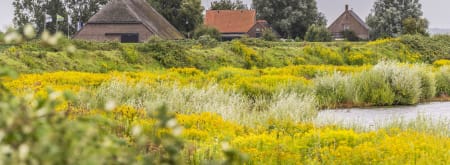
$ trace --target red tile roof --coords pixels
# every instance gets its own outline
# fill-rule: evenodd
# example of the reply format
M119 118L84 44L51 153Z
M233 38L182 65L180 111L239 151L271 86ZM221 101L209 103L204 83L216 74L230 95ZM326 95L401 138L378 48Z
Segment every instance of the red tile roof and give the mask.
M208 10L206 12L205 25L213 27L217 29L222 33L246 33L255 25L256 21L256 11L254 10Z

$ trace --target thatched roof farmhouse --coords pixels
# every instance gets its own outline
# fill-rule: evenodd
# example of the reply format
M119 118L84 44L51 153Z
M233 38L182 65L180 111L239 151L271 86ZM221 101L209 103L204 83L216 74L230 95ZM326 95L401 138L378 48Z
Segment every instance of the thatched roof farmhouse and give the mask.
M106 41L135 42L144 42L152 36L157 36L163 39L182 39L185 37L161 15L144 0L112 0L90 19L86 24L73 38L83 40Z

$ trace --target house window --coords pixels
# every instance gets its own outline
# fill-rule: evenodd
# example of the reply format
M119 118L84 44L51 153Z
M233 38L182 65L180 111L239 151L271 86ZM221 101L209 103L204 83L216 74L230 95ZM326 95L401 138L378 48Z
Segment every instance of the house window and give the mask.
M260 28L256 28L256 32L261 32L261 29Z
M137 33L133 34L121 34L121 42L124 43L135 43L139 42L139 34Z
M110 40L121 41L119 42L126 43L138 43L139 41L139 34L137 33L105 33L106 38L108 38Z

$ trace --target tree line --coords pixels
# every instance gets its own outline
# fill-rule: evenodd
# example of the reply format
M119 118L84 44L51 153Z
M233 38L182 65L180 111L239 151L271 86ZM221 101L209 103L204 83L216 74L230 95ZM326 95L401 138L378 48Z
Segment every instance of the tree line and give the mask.
M73 35L77 30L80 22L85 23L104 5L112 0L14 0L13 4L14 8L14 23L16 27L20 28L27 24L33 24L39 33L46 29L52 32L61 31L69 35ZM326 20L324 14L318 11L316 0L253 0L253 5L249 7L257 11L257 18L266 20L272 25L273 29L279 33L281 37L288 38L315 39L311 36L320 36L324 37L328 40L326 25ZM418 34L427 35L428 21L424 18L419 0L376 0L370 14L366 19L366 21L370 28L371 39L390 37L395 37L404 34ZM153 7L181 32L187 35L193 33L196 29L203 28L203 13L204 9L201 4L201 0L147 0ZM210 10L243 10L250 8L240 0L216 0L211 3ZM318 39L321 41L325 39Z

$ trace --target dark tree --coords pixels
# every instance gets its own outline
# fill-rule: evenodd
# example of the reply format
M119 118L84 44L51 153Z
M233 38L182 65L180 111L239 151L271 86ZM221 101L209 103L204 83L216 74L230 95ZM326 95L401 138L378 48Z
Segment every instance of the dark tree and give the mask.
M411 35L417 34L424 35L428 35L427 29L428 27L428 22L426 19L420 18L414 18L410 17L403 20L402 25L403 26L402 30L402 34L413 34Z
M402 34L404 31L403 26L404 24L408 26L411 25L411 20L405 20L409 18L415 22L419 22L422 26L413 27L415 29L418 27L422 29L416 29L419 31L425 31L428 27L427 21L422 18L423 13L421 9L421 5L419 0L376 0L373 6L372 11L367 18L366 23L371 27L370 34L372 39L387 37L395 37Z
M176 28L187 36L191 34L198 26L203 24L203 17L202 13L204 9L201 5L201 0L146 0L162 15Z
M246 5L240 0L230 1L232 0L215 0L217 1L213 1L211 4L210 10L243 10L248 9Z
M309 26L313 24L320 25L325 25L326 21L322 13L318 12L317 5L315 0L253 0L253 4L257 12L258 19L262 19L267 20L280 35L285 38L298 38L296 37L304 38L306 32Z
M67 34L69 29L69 34L74 34L76 30L77 24L78 21L85 22L91 17L99 10L101 6L106 4L109 0L13 0L14 12L14 23L17 27L21 28L28 24L34 25L36 29L39 33L46 29L50 30L51 32L55 32L56 30L61 31ZM63 17L64 20L58 21L57 17L58 15ZM46 21L46 15L50 15L51 19Z

